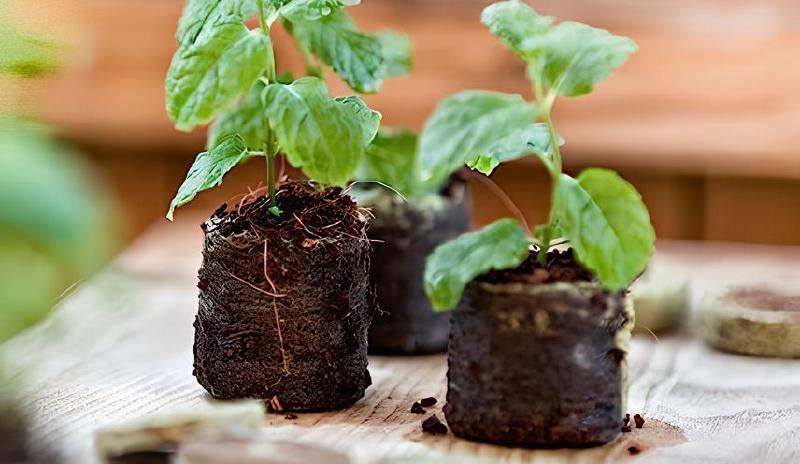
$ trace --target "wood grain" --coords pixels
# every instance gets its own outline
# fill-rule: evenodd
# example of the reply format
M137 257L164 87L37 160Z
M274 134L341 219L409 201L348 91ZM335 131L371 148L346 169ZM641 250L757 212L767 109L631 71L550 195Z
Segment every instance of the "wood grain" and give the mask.
M800 457L800 362L729 355L709 349L686 332L662 338L638 337L632 342L629 411L642 414L647 421L643 429L622 435L608 446L582 451L508 449L445 437L424 436L420 431L421 416L407 412L413 401L430 395L441 399L435 410L439 416L445 392L445 361L443 355L403 358L372 357L370 363L374 384L354 407L338 412L302 415L294 421L276 415L267 416L263 433L266 438L319 444L347 452L356 464L376 463L381 458L404 456L466 456L485 463L637 461L663 463L710 462L796 462ZM195 284L202 238L196 215L174 225L158 225L103 271L62 301L54 315L43 324L9 342L0 354L26 376L22 405L34 414L33 430L38 454L56 448L68 463L93 463L92 432L101 425L178 406L201 406L210 400L191 375L192 322L197 303ZM710 285L778 276L794 282L800 279L799 248L668 242L659 244L660 259L670 260L691 277L694 298ZM631 455L630 446L641 452Z

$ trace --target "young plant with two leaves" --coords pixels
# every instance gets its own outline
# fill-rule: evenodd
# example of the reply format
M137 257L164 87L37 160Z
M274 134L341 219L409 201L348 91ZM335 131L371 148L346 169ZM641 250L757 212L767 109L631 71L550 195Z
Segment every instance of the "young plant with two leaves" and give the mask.
M540 15L522 1L512 0L490 5L482 14L481 22L527 65L527 74L532 82L534 101L528 102L520 96L492 92L470 91L459 94L444 102L427 126L421 145L424 152L426 135L445 141L445 134L452 134L451 144L464 152L469 167L488 175L501 163L533 154L544 164L552 181L552 199L548 223L536 227L531 239L520 223L512 219L501 219L475 232L468 233L439 247L428 259L425 275L425 289L435 309L447 310L457 306L466 285L476 277L492 269L510 269L519 266L530 254L531 241L535 246L539 260L544 263L552 241L560 237L568 241L578 261L595 275L601 285L608 290L623 290L644 270L653 251L655 235L646 206L633 186L611 170L590 167L574 177L563 172L560 143L549 143L560 139L551 120L551 111L558 97L576 97L589 93L638 49L634 41L570 20L554 24L554 18ZM436 177L436 169L429 171L429 178Z
M322 66L330 66L355 92L376 93L385 78L406 73L410 66L410 44L405 37L388 31L375 35L366 34L358 29L344 7L359 4L359 0L189 0L182 15L177 33L178 47L167 75L166 86L168 114L178 129L186 131L214 120L209 132L208 150L198 156L170 205L167 217L172 220L175 209L189 202L201 191L218 186L228 170L254 157L264 157L267 170L267 183L272 214L280 215L280 208L275 203L275 157L282 152L290 164L301 169L310 180L322 185L341 186L351 179L379 126L380 114L368 108L358 96L331 97L324 81L320 78ZM308 76L294 81L291 76L278 77L270 29L278 20L290 34L305 60ZM247 22L257 17L259 26L251 29Z

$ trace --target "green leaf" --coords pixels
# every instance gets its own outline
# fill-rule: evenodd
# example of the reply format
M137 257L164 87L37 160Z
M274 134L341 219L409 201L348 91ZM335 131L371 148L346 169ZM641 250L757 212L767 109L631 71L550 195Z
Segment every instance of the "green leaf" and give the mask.
M360 93L374 93L378 91L383 80L384 66L383 50L381 42L378 38L360 32L351 18L343 11L338 10L324 17L312 20L299 15L286 16L284 17L290 24L288 28L295 39L324 63L329 66L354 90Z
M255 151L263 150L268 136L266 112L261 98L265 85L258 80L247 95L234 107L224 111L218 116L209 128L207 146L210 150L216 146L229 135L235 133L239 134L248 148Z
M420 138L420 162L422 166L422 181L427 188L437 191L452 173L463 167L467 160L478 154L485 153L506 137L515 132L527 128L536 114L536 109L519 96L493 92L479 91L466 91L446 98L440 102L433 114L426 123Z
M224 25L240 24L253 17L257 14L257 4L255 0L189 0L183 11L176 36L180 48L184 48L199 42L204 42L208 40L209 36L214 34L216 29Z
M519 223L512 219L501 219L475 232L466 233L455 239L440 246L428 257L424 274L425 290L435 310L440 311L452 309L460 300L465 286L476 277L492 269L509 269L519 265L529 256L529 241Z
M413 68L413 44L408 36L389 30L378 33L377 37L381 45L383 58L383 66L382 75L384 78L395 77L401 77L410 73Z
M338 11L345 6L352 6L360 4L360 0L296 0L292 1L280 0L273 0L273 2L278 2L283 4L279 7L281 15L287 18L302 19L314 21L328 16Z
M625 289L645 268L654 248L655 233L646 207L636 189L616 173L605 169L592 168L584 171L575 179L563 173L556 183L554 200L554 218L559 231L569 240L580 262L594 272L603 286L612 290Z
M360 163L367 146L376 135L380 120L380 114L369 109L359 97L351 97L334 99L330 97L324 82L317 78L307 77L298 80L289 85L271 84L265 90L264 99L271 126L283 151L292 165L301 169L312 180L329 185L344 185L353 175Z
M249 158L249 151L241 137L237 134L231 134L221 141L217 146L210 150L199 154L190 169L185 180L180 186L176 195L171 203L166 217L172 221L175 209L188 203L200 192L221 185L224 175L237 165Z
M407 130L395 131L382 129L367 148L366 153L356 176L357 180L370 181L376 181L390 186L405 196L411 196L415 192L418 177L417 154L417 134Z
M533 8L518 0L513 0L495 3L484 9L481 18L481 22L488 27L491 33L500 38L505 45L520 56L525 57L525 52L522 48L523 42L530 37L537 36L547 31L554 18L537 14Z
M577 22L562 22L543 34L532 36L525 40L522 45L526 55L534 57L530 60L530 71L534 78L548 87L554 89L559 95L572 97L590 93L595 85L609 77L612 72L626 61L630 55L638 50L637 44L629 38L614 35L605 30L594 28Z
M486 175L490 175L497 166L502 163L522 158L531 154L538 156L549 170L553 169L550 153L550 137L548 128L545 124L537 123L517 130L497 141L483 152L475 155L467 160L467 164L471 169L476 170Z
M191 130L195 125L208 122L216 114L231 104L248 91L271 63L272 57L270 39L259 29L249 31L243 24L227 23L218 27L204 40L195 42L192 46L180 48L173 58L167 77L166 86L168 114L179 130Z

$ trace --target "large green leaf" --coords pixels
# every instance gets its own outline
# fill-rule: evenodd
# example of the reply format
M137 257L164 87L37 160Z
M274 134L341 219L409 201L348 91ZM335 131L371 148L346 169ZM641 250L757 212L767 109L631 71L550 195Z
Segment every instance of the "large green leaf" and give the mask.
M515 160L533 154L538 156L549 170L553 169L550 153L550 135L546 124L536 123L517 130L506 136L484 151L467 160L467 164L471 169L476 170L486 175L490 175L497 166L502 163Z
M612 35L608 31L569 21L552 26L553 18L539 15L529 5L517 0L511 0L489 6L483 11L482 22L512 50L529 63L529 71L533 78L546 87L554 89L561 96L576 96L590 93L596 84L604 80L632 54L637 50L637 46L630 38Z
M465 286L476 277L490 270L512 268L521 264L529 254L529 241L519 223L512 219L501 219L475 232L466 233L455 239L440 246L428 257L424 277L426 292L435 310L440 311L451 309L457 305L461 298Z
M383 62L382 76L385 78L394 77L401 77L410 73L413 67L413 44L408 36L389 30L380 32L377 36L382 48Z
M595 273L603 286L612 290L619 290L628 286L645 268L654 248L655 233L646 207L636 189L616 173L605 169L592 168L584 171L575 179L563 173L557 181L553 206L555 222L560 231L569 241L581 263Z
M255 151L263 150L268 134L268 125L265 108L261 97L265 86L262 82L257 81L248 94L237 105L222 112L209 128L207 146L210 149L216 146L230 134L235 133L239 134L247 147Z
M321 18L311 19L301 15L290 15L283 18L290 23L288 28L295 39L324 63L329 66L354 90L361 93L374 93L378 91L383 79L384 59L381 41L376 37L360 32L351 18L344 11L338 10Z
M440 102L433 114L426 123L420 138L420 156L422 182L431 190L438 190L447 180L452 173L462 167L466 161L479 154L485 153L506 137L515 132L527 128L536 114L536 109L520 96L486 91L465 91L446 98Z
M216 114L230 105L249 90L267 67L272 65L271 41L260 29L250 31L241 23L227 23L215 28L204 40L199 40L190 46L180 48L173 58L167 77L166 86L168 114L179 130L191 130L195 125L208 122Z
M606 79L614 70L625 62L631 54L638 50L637 45L629 38L614 35L605 30L595 28L576 22L563 22L550 29L547 33L530 37L523 42L522 47L527 55L532 56L530 69L533 77L563 96L577 96L590 93L596 84Z
M552 17L538 15L531 7L519 0L497 2L484 9L480 21L489 28L490 32L501 39L506 46L519 55L525 55L522 46L523 42L530 37L536 36L545 32L553 21Z
M417 134L406 130L399 131L381 130L366 150L363 160L356 176L358 180L369 181L376 181L390 186L405 196L413 196L417 187L418 174L417 155Z
M189 0L183 11L176 36L180 48L184 48L199 42L207 41L209 36L214 34L215 29L226 24L240 24L255 16L257 12L257 0Z
M330 185L343 185L352 177L360 163L367 146L376 135L380 120L380 113L370 110L359 97L331 98L323 80L307 76L288 85L272 84L267 87L264 94L265 105L270 122L282 151L293 166L300 168L311 180Z
M221 185L224 175L234 167L249 158L249 151L241 137L237 134L230 134L216 146L207 152L199 154L190 169L186 178L179 188L177 193L171 203L166 217L172 221L175 209L190 202L200 192Z

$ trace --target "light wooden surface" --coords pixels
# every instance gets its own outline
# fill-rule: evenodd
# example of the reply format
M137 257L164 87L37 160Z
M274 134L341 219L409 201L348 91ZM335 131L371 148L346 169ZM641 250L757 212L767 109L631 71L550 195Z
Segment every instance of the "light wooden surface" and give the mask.
M714 352L686 333L659 338L639 337L632 341L629 412L642 414L647 421L643 429L621 435L616 442L600 448L578 451L539 451L511 449L473 443L451 437L429 437L420 432L421 416L407 412L413 401L431 395L444 400L446 367L443 356L404 358L371 357L370 366L374 384L354 407L339 412L302 415L294 422L278 415L266 417L264 433L271 438L320 444L348 452L356 463L371 463L388 456L469 456L486 463L639 461L644 462L800 462L800 361L765 359ZM104 424L174 407L200 405L209 400L191 375L192 322L197 302L195 281L200 259L200 217L181 215L177 224L159 224L105 270L64 299L48 322L11 341L2 352L10 364L28 370L23 405L35 413L33 429L38 449L57 448L69 463L92 463L92 431ZM800 249L671 242L660 244L660 258L675 262L691 274L694 297L706 286L719 282L770 279L800 280ZM644 452L634 456L627 451L633 445Z

